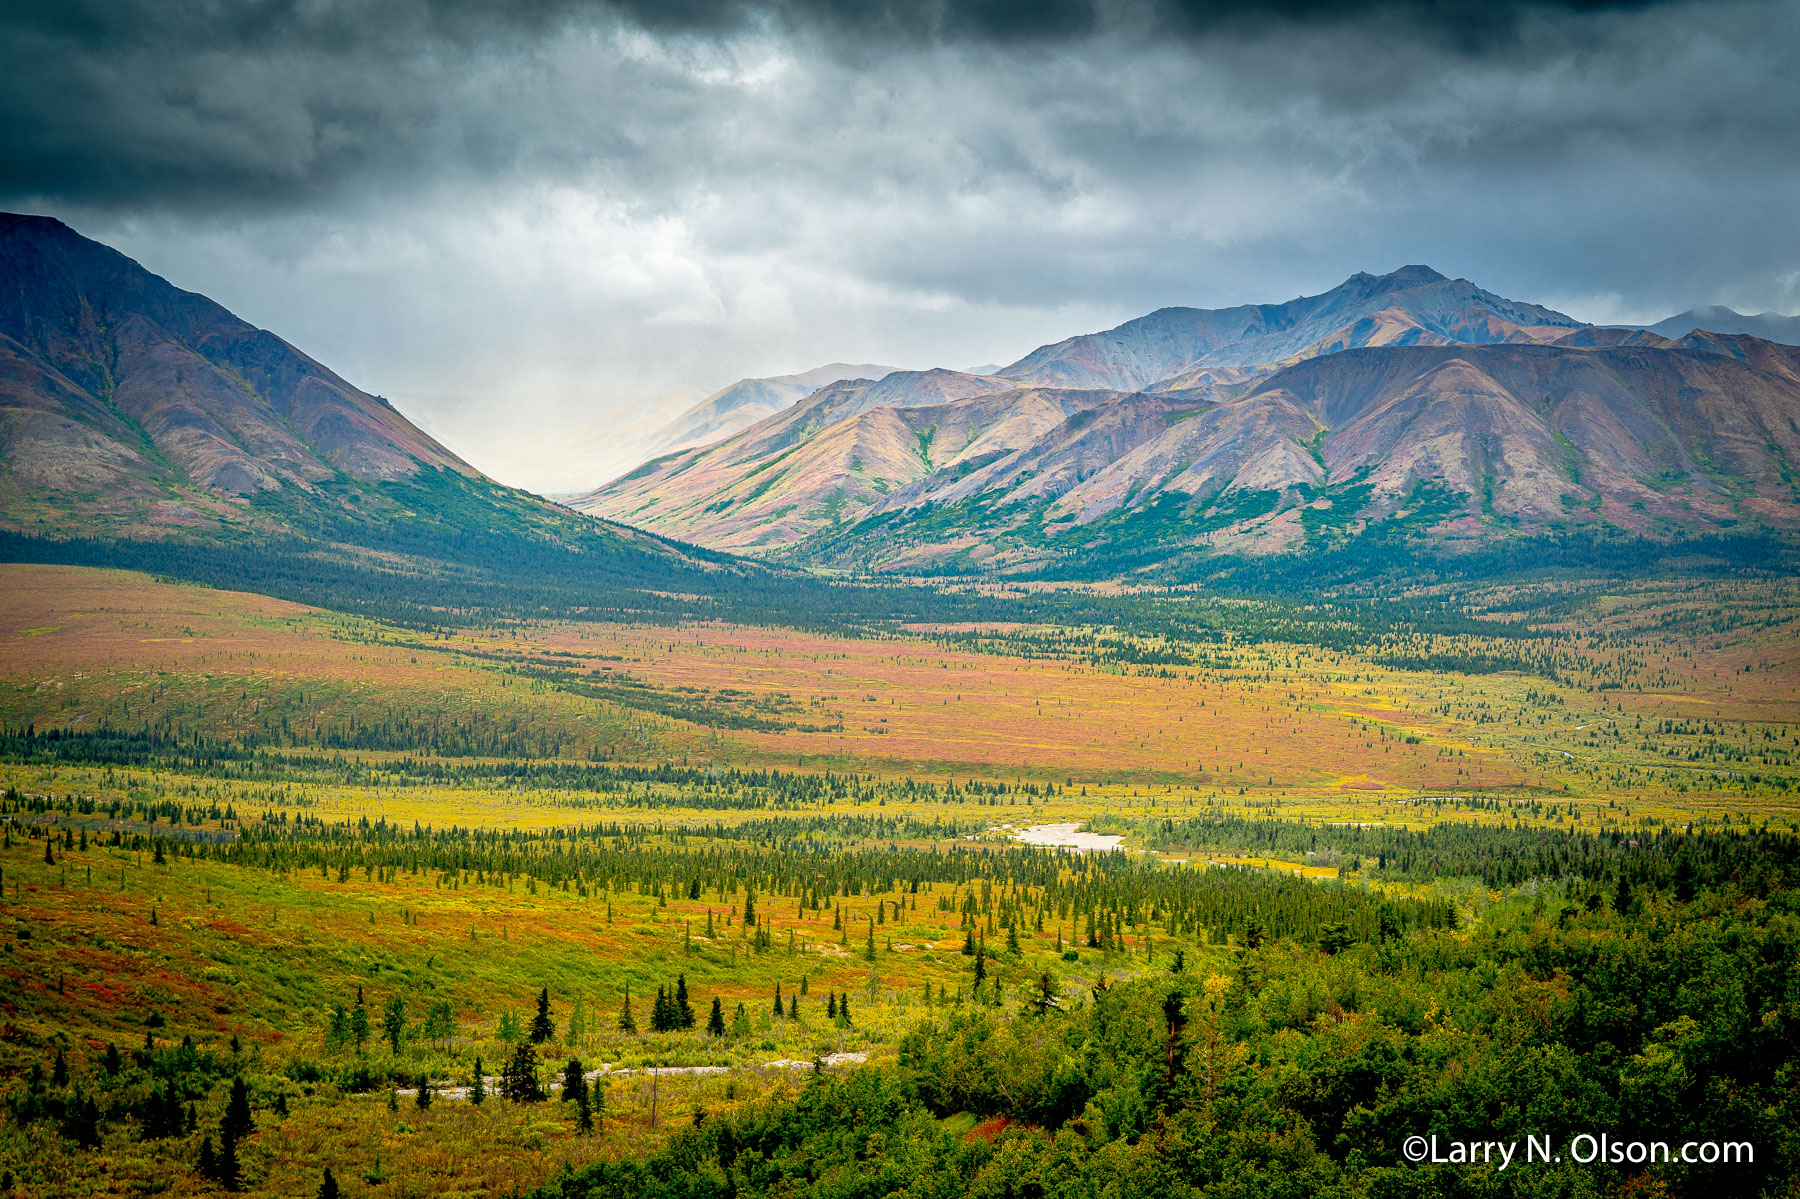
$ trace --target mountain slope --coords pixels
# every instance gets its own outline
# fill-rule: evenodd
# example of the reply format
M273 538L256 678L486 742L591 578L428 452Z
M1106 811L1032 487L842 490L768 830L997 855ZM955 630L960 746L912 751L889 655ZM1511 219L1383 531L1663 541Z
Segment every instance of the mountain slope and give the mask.
M897 372L877 381L852 380L827 386L792 408L717 444L660 458L574 504L580 509L618 514L612 518L729 551L776 551L843 519L856 517L889 493L942 471L962 471L1030 443L1073 411L1118 398L1118 393L1006 388L999 381L947 371Z
M393 409L269 332L256 329L205 297L182 291L122 255L48 218L0 214L0 553L10 559L131 565L309 600L384 611L465 608L474 602L536 611L548 605L667 607L660 594L701 593L750 569L730 559L580 516L484 477Z
M123 256L48 218L0 215L0 452L9 517L39 502L67 501L77 514L151 526L212 524L250 518L254 500L279 492L319 506L341 507L348 501L330 493L345 481L388 484L436 469L473 479L478 473L378 398L368 395L269 332L248 325L205 297L179 290Z
M815 559L916 569L969 561L968 546L983 545L985 558L1022 565L1097 561L1122 549L1153 559L1198 547L1255 552L1332 543L1369 531L1428 537L1439 545L1601 526L1655 536L1749 526L1780 530L1800 529L1800 493L1791 464L1800 461L1800 351L1752 339L1700 334L1658 347L1459 346L1358 349L1285 368L1239 400L1183 412L1171 396L1141 394L1069 422L1034 445L965 478L938 476L872 507L866 518L805 549Z
M1664 537L1737 527L1800 530L1800 351L1756 339L1697 332L1676 341L1643 331L1556 327L1555 343L1367 345L1304 358L1223 399L1196 392L1000 387L1008 377L921 373L826 389L794 410L705 450L660 460L586 499L597 511L701 543L797 562L886 570L1049 569L1106 575L1198 551L1261 552L1336 544L1366 533L1425 539L1440 547L1593 528ZM935 398L928 406L884 407L882 392Z
M1362 346L1542 343L1565 337L1585 326L1549 309L1505 299L1421 265L1380 276L1357 274L1329 292L1280 304L1213 310L1167 308L1104 332L1045 346L989 376L949 371L895 372L872 384L839 383L718 443L661 458L570 502L578 509L714 547L768 553L785 553L794 541L848 520L995 493L1022 499L1060 495L1061 480L1097 475L1141 440L1147 425L1241 396L1286 364ZM953 477L940 473L952 465L926 460L905 445L908 438L935 434L916 417L859 420L856 429L825 431L877 408L917 410L1007 394L1030 398L1032 416L1055 408L1084 424L1062 442L1035 448L1006 441L1007 452L1026 455L1015 465L958 458ZM1096 416L1088 411L1140 391L1168 399L1134 398L1127 407ZM834 455L796 449L814 436L843 451ZM938 419L960 426L962 416L948 412ZM1029 485L1011 477L1029 471Z
M1800 316L1789 316L1771 312L1756 314L1743 314L1725 306L1711 306L1690 310L1646 327L1649 332L1672 338L1679 338L1696 331L1748 335L1772 342L1790 345L1800 345Z

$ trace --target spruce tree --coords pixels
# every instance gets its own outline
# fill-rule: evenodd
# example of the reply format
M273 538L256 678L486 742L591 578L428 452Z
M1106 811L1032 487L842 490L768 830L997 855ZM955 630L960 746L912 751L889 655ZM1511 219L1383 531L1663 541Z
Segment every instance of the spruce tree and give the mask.
M243 1181L237 1146L238 1138L228 1129L221 1128L220 1145L215 1165L214 1179L227 1191L235 1192L240 1188Z
M678 1027L679 1017L674 1008L673 1002L669 998L664 987L659 985L656 998L653 1004L651 1016L651 1029L655 1032L666 1032L673 1031Z
M322 1181L317 1193L317 1199L341 1199L341 1191L331 1169L327 1166L324 1171Z
M370 1028L367 1010L362 1000L360 986L358 1000L351 1012L349 1020L349 1038L360 1055L369 1036Z
M581 1060L571 1057L565 1067L562 1080L562 1099L568 1102L585 1103L588 1089Z
M1058 988L1047 971L1041 973L1037 986L1037 991L1030 1000L1030 1008L1039 1015L1043 1015L1059 1006Z
M627 984L624 990L624 1000L617 1027L626 1034L635 1035L638 1029L633 1013L629 993L629 985Z
M403 998L398 994L394 994L390 999L384 1011L382 1022L383 1037L389 1042L392 1052L396 1054L400 1052L406 1028L405 1012Z
M708 1034L713 1037L723 1037L725 1030L724 1018L721 1001L716 995L712 1001L707 1027Z
M227 1133L234 1141L249 1134L255 1127L250 1106L247 1085L241 1075L233 1081L227 1106L221 1122L222 1139Z
M538 1065L537 1053L529 1041L521 1040L502 1073L500 1083L500 1092L504 1098L514 1102L537 1102L544 1097L537 1073Z
M546 986L541 992L537 1002L537 1010L530 1029L530 1039L533 1044L542 1044L552 1039L555 1033L554 1024L550 1017L550 998Z
M152 1091L140 1106L142 1135L146 1139L159 1139L179 1135L183 1129L184 1116L182 1103L177 1093L173 1077L167 1079L163 1091Z
M484 1102L486 1095L486 1090L483 1072L483 1064L481 1058L477 1056L474 1062L473 1079L470 1090L470 1102L478 1107Z
M696 1017L690 1004L687 987L684 975L679 975L674 998L674 1005L679 1029L690 1029L696 1026Z
M425 1111L430 1108L433 1098L429 1083L429 1077L425 1074L420 1074L417 1078L417 1092L415 1100L416 1107L421 1111Z

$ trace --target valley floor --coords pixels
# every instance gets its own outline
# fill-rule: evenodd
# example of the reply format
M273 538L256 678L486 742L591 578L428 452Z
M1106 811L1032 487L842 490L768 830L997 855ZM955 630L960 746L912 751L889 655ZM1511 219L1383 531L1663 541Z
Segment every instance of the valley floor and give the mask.
M1482 596L1490 632L1259 635L1223 620L1209 635L1073 625L818 632L736 626L543 622L421 630L110 570L0 566L0 764L6 845L0 852L0 1073L14 1116L0 1125L0 1194L212 1194L198 1158L223 1144L233 1078L247 1079L255 1127L232 1141L252 1193L313 1195L328 1164L349 1195L513 1194L570 1169L601 1187L595 1164L641 1160L681 1129L793 1110L832 1075L898 1071L959 1145L1006 1140L978 1119L1135 1145L1134 1119L943 1095L915 1073L944 1030L1032 1018L1034 996L1052 996L1071 1030L1119 994L1177 978L1196 1019L1268 1069L1305 1070L1311 1037L1429 1037L1426 1004L1474 1004L1471 979L1498 968L1553 1007L1582 986L1572 944L1626 944L1642 921L1727 920L1724 894L1761 876L1740 859L1746 829L1792 834L1800 793L1800 613L1787 584L1670 579L1619 587L1563 614L1526 591ZM571 1102L465 1101L476 1072L496 1078L530 1038L540 995L554 1024L534 1045L545 1085L574 1057L598 1077L591 1134ZM1117 855L1020 844L1022 830L1062 824L1125 839ZM696 1017L691 1029L651 1030L653 1000L681 986ZM1774 919L1791 860L1772 850L1753 920ZM1314 1113L1315 1161L1349 1169ZM1620 1053L1648 1055L1652 1027L1616 1036ZM155 1128L163 1094L178 1096L179 1127ZM1521 938L1547 945L1541 971L1513 952ZM1246 996L1247 971L1283 981ZM720 1072L647 1074L651 1067L721 1067Z

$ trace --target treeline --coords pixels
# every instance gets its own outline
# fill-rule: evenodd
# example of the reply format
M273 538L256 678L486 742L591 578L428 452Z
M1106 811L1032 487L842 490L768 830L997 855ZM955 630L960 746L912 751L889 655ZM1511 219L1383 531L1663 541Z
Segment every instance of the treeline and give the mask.
M1057 926L1103 949L1128 936L1225 941L1270 938L1374 940L1418 927L1455 926L1458 914L1444 901L1386 896L1355 886L1309 883L1285 872L1177 866L1127 853L1095 854L1020 845L993 848L961 842L955 822L878 814L675 828L617 821L562 826L546 831L408 827L381 820L329 825L307 815L273 811L241 822L236 837L216 843L112 830L110 844L149 849L162 861L199 860L282 874L311 874L339 882L427 877L438 887L546 888L593 900L626 892L658 899L715 900L724 907L771 913L800 909L820 914L857 899L858 917L885 924L890 904L917 908L921 896L966 926L989 932ZM41 832L73 844L73 824ZM7 796L7 807L28 806Z
M490 787L575 792L560 801L570 805L616 806L640 802L645 806L689 806L721 809L806 807L839 803L1008 801L1063 795L1065 788L1054 783L975 779L882 779L858 772L808 772L661 764L627 764L534 759L482 760L410 756L373 762L339 753L275 752L240 738L217 738L152 730L32 728L0 726L0 761L32 765L85 765L123 769L168 770L202 778L247 782L449 787Z
M1582 879L1592 882L1627 880L1632 886L1685 891L1737 881L1756 894L1800 885L1800 836L1764 828L1582 832L1516 824L1510 826L1444 821L1419 830L1388 826L1318 825L1218 814L1200 818L1148 821L1144 829L1161 848L1239 849L1292 860L1329 850L1345 868L1380 878L1411 881L1473 876L1491 888L1513 888L1532 880Z
M101 800L67 793L59 797L24 793L10 786L0 798L0 812L9 815L42 816L97 817L110 821L140 820L153 825L160 820L173 825L185 824L199 826L210 821L227 827L237 820L236 808L228 803L222 807L216 802L205 804L184 804L177 800L144 796Z

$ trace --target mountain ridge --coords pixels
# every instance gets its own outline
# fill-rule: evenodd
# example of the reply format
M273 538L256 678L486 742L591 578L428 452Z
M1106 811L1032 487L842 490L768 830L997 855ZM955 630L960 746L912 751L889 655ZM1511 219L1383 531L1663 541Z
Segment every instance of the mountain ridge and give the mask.
M1750 525L1790 531L1800 510L1786 462L1800 460L1800 377L1789 354L1765 341L1699 332L1675 340L1642 330L1601 329L1418 266L1379 276L1358 274L1320 297L1218 310L1164 309L1101 333L1055 342L988 376L949 371L895 372L879 384L833 383L792 409L711 445L665 456L575 501L582 509L712 547L799 564L898 571L1030 569L1153 533L1173 556L1201 548L1258 554L1323 543L1400 520L1414 537L1452 545L1594 527L1631 535L1666 536ZM1353 395L1378 404L1379 413L1344 407ZM1067 383L1105 379L1121 386L1074 388ZM1683 416L1681 395L1704 411Z
M471 479L479 473L400 414L385 400L362 391L276 335L243 322L209 298L178 288L114 250L83 237L55 218L0 214L0 452L12 490L88 491L147 501L147 523L180 525L247 517L254 508L240 502L275 492L298 492L324 502L331 486L347 479L367 484L403 481L423 470L446 470Z
M1426 265L1411 265L1381 276L1359 272L1329 291L1276 304L1241 305L1223 309L1164 308L1100 333L1082 335L1040 348L995 374L1015 380L1062 386L1102 386L1125 390L1181 390L1181 376L1202 364L1215 369L1253 371L1386 337L1398 344L1415 344L1422 339L1468 342L1508 339L1532 328L1575 328L1583 323L1540 306L1506 300L1461 279L1450 279ZM1412 331L1395 336L1390 327L1409 318Z
M111 562L368 610L447 613L480 596L484 606L574 604L657 610L708 589L713 576L745 578L754 565L582 515L489 479L407 420L385 400L362 391L270 331L257 329L206 297L186 291L53 218L0 214L0 541L9 560Z

